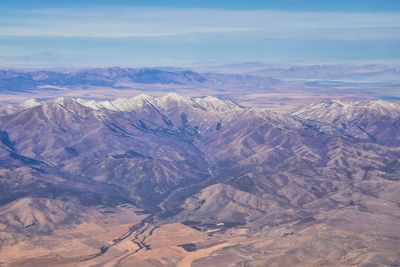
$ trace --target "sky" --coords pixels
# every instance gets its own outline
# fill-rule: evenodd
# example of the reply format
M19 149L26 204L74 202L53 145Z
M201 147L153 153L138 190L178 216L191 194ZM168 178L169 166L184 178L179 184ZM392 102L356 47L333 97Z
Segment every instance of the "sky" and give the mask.
M337 0L333 1L311 0L265 0L261 1L217 0L143 0L129 1L125 0L103 1L48 0L36 1L13 0L0 2L0 67L25 67L29 68L58 67L102 67L113 66L130 67L175 66L185 67L210 66L255 62L270 64L284 64L391 63L398 64L400 60L400 0Z

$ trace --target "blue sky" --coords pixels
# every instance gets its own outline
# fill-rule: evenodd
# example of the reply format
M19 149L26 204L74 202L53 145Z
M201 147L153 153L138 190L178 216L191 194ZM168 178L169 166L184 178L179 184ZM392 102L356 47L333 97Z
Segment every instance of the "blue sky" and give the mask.
M400 59L400 1L372 0L323 1L319 0L228 1L209 0L155 1L149 0L129 1L123 0L101 1L26 1L17 0L0 2L0 67L84 67L107 66L181 66L185 67L219 65L244 62L260 62L276 64L355 63L398 63Z

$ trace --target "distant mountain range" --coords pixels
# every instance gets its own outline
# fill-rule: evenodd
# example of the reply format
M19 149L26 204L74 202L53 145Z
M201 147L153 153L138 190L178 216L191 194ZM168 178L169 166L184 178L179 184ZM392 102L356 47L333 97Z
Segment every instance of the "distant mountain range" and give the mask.
M221 86L222 83L227 86L232 85L236 86L237 83L251 87L262 85L266 86L280 82L279 80L266 77L258 77L250 75L205 73L200 73L189 70L174 68L151 68L143 69L121 68L97 68L95 69L89 69L65 72L40 70L38 71L0 70L0 92L14 93L23 92L33 92L40 89L59 87L64 88L97 87L123 88L132 86L134 84L151 84L199 87L200 86L211 86L216 87Z
M396 65L373 64L365 65L338 64L336 65L303 65L286 67L268 66L263 67L258 65L257 69L249 72L251 74L259 76L266 76L285 79L331 79L353 78L353 79L371 77L378 77L384 75L400 76L400 66Z

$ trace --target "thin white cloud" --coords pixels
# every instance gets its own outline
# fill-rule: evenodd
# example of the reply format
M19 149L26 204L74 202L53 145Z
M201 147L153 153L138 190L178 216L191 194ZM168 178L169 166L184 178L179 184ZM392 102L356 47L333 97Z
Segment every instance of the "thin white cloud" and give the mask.
M256 10L239 11L235 10L195 9L184 9L170 8L166 9L154 8L137 8L105 7L103 8L85 8L19 10L3 10L3 15L0 19L0 36L67 37L137 38L180 36L198 34L222 34L277 39L281 38L288 39L314 38L329 39L355 39L359 38L376 39L400 39L400 17L398 13L341 13L291 12Z

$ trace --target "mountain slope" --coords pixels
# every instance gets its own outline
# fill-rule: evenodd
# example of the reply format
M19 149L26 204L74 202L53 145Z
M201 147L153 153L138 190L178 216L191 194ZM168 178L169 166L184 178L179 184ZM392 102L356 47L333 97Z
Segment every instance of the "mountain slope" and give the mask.
M400 114L398 105L384 102L344 102L330 101L301 107L289 114L278 114L269 110L245 108L232 101L213 97L195 98L173 94L160 97L140 95L133 98L102 101L84 99L58 98L43 102L31 101L25 105L13 107L14 112L0 116L0 184L2 205L13 205L27 197L41 199L35 207L41 212L21 213L21 209L11 209L0 216L6 230L31 221L41 225L28 234L49 234L60 225L68 224L67 216L58 207L63 203L77 207L95 208L99 206L112 207L126 203L133 204L148 214L147 218L129 229L152 226L156 227L171 222L180 222L208 233L224 233L245 227L250 236L269 235L268 229L285 227L296 230L313 226L315 230L324 225L345 231L351 231L339 220L343 214L351 214L350 224L360 217L372 223L368 229L375 229L378 241L393 230L389 227L382 232L373 220L383 214L388 222L396 221L399 213L400 198L397 193L400 188L400 132L397 128ZM48 225L41 220L53 206L60 216L50 217ZM263 262L264 256L257 255L259 262ZM368 233L360 229L362 237ZM82 217L78 216L73 219L79 221ZM337 232L329 232L333 237Z
M321 103L307 105L298 109L290 114L302 119L311 127L315 127L324 132L329 132L333 129L339 131L343 134L359 139L382 144L395 145L399 145L398 133L400 129L400 105L388 102L379 101L343 102L337 101L329 101Z

